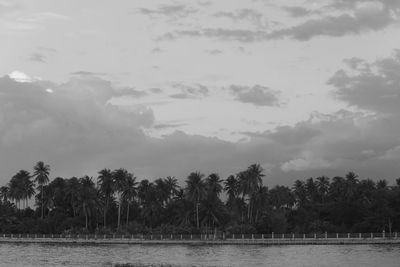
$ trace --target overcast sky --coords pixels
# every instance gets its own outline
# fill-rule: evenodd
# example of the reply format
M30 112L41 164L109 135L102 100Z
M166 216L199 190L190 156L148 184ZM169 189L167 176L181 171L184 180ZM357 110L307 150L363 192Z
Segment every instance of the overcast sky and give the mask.
M400 173L400 0L213 0L185 1L153 0L133 1L67 0L63 1L45 0L0 0L0 185L5 184L20 168L30 171L37 161L41 160L51 165L51 177L94 176L103 168L126 168L140 178L154 179L171 175L183 181L191 171L218 172L223 178L244 169L252 163L260 163L266 171L266 185L283 184L291 186L294 180L325 175L332 177L354 171L363 178L387 179L391 184Z

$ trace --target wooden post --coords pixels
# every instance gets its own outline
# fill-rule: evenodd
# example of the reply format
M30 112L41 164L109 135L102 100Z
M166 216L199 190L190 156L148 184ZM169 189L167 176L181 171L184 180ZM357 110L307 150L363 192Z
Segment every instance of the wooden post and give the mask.
M274 232L272 232L272 236L271 236L273 240L274 238Z
M395 233L395 239L399 238L398 237L398 235L396 231Z
M251 237L252 237L253 240L254 238L254 234L253 233Z
M316 233L314 233L314 239L316 239Z
M307 238L306 237L305 232L303 235L303 239Z
M370 234L371 239L373 239L373 233Z
M292 238L294 241L295 237L295 234L293 232L292 234Z
M182 241L182 235L181 233L180 238Z
M262 234L262 239L264 239L264 234Z
M350 233L348 233L348 240L350 237Z
M244 234L242 234L242 239L244 239Z
M363 238L362 237L362 234L360 232L359 234L359 239Z
M383 230L382 233L382 237L385 238L385 230Z
M327 232L325 232L325 239L327 239Z
M340 238L339 237L338 233L336 233L336 239Z

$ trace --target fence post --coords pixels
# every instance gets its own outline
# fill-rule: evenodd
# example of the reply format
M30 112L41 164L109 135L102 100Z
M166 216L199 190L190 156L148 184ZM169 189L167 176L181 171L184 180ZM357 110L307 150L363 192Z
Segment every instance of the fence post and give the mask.
M295 237L295 234L293 232L292 234L292 238L294 241Z
M382 237L385 238L385 230L383 230L382 233Z
M274 238L274 232L272 232L272 236L271 236L273 240Z
M325 232L325 239L327 239L327 232Z
M398 237L398 235L396 231L395 233L395 239L399 238Z
M350 237L350 233L349 232L347 236L349 240Z
M336 239L340 238L339 237L338 233L336 233Z
M262 234L262 239L264 239L264 234Z
M242 234L242 239L244 239L244 234Z
M252 237L253 240L254 238L254 234L253 233L251 237Z
M303 239L307 238L306 237L305 233L303 233Z
M362 237L362 234L360 232L359 234L359 239L363 238Z
M314 233L314 239L316 239L316 233Z
M282 234L282 239L284 239L284 234Z
M373 238L373 233L370 234L371 238L372 240Z
M182 241L182 235L181 233L180 238Z

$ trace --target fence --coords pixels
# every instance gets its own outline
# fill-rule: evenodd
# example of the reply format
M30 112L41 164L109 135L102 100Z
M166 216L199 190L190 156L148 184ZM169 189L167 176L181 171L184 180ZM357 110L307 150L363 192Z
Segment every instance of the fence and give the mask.
M21 239L72 240L141 240L145 241L158 240L176 240L174 241L183 240L245 240L307 240L332 240L336 239L340 240L351 239L358 239L362 240L371 239L398 239L398 232L390 233L380 232L382 233L313 233L309 234L289 233L278 234L273 233L269 234L224 234L224 233L216 235L210 234L153 234L137 234L133 235L123 234L48 234L0 234L0 239Z

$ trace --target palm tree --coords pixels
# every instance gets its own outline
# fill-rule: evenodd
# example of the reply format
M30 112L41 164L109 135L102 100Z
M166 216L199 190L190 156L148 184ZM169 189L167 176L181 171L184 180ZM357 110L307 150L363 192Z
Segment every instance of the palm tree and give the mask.
M192 202L194 204L196 212L196 215L197 229L199 229L199 213L198 209L200 204L200 201L204 199L206 195L206 185L204 181L202 180L204 176L205 175L198 172L192 172L188 177L186 181L187 186L186 187L186 193L188 200Z
M124 190L126 184L127 178L130 175L126 169L121 168L116 170L112 171L113 177L113 181L114 187L113 191L117 194L118 206L118 219L117 228L118 230L120 226L120 222L121 208L123 199L122 197L122 193Z
M176 178L174 177L168 176L165 180L165 182L167 186L169 193L169 197L168 201L169 201L177 195L179 190L178 191L179 187L178 182Z
M5 203L8 201L9 195L9 187L5 186L1 186L3 187L0 187L0 198L4 204Z
M49 181L50 166L49 165L45 165L42 161L40 161L34 166L34 170L35 182L37 182L40 187L41 193L41 218L43 219L44 210L43 201L43 185L47 184Z
M216 197L218 197L222 191L223 188L221 184L224 181L222 180L221 180L218 174L214 173L213 173L209 175L206 181L207 190L209 194L211 194Z
M87 231L88 229L88 219L91 215L93 210L96 205L96 201L97 193L94 184L91 177L87 176L85 176L79 179L80 187L79 195L80 207L84 214L85 218L85 227Z
M14 200L18 208L20 208L20 201L24 199L23 205L23 209L26 203L26 207L27 205L27 198L33 195L34 191L32 181L31 183L30 177L31 177L29 172L24 170L20 170L19 172L12 177L9 183L9 197Z
M106 227L106 217L109 206L109 203L114 193L114 181L112 172L108 169L104 169L100 171L99 170L98 182L100 194L104 197L105 203L103 211L103 219L104 227Z
M75 177L71 177L73 178L68 179L66 183L65 196L66 200L69 204L72 210L72 214L74 218L75 217L77 213L77 211L79 207L79 200L80 184L79 180Z
M249 199L248 208L248 218L250 222L251 220L251 197L253 194L262 183L262 179L265 175L263 173L263 168L259 165L261 164L251 164L247 169L247 170L238 174L240 186L240 190L243 196L247 195Z
M124 189L122 193L122 197L127 203L127 212L126 223L126 227L128 227L129 221L129 211L130 203L134 201L134 200L137 195L137 186L138 182L136 182L136 177L135 177L131 174L130 173L126 180Z

